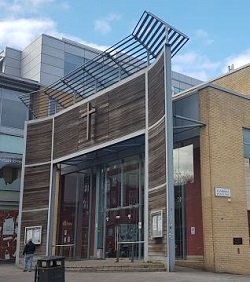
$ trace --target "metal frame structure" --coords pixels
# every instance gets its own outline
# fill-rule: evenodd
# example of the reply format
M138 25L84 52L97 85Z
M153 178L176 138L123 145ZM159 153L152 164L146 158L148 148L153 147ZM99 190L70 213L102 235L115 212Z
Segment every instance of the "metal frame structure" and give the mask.
M26 94L20 96L20 98L30 111L32 118L44 117L49 115L48 106L50 100L56 101L57 105L57 112L97 92L102 90L123 79L141 70L151 64L157 57L166 43L170 44L171 58L175 55L189 39L187 36L171 26L151 13L145 11L138 22L132 33L119 42L98 55L51 85L38 91ZM39 104L39 99L44 102Z

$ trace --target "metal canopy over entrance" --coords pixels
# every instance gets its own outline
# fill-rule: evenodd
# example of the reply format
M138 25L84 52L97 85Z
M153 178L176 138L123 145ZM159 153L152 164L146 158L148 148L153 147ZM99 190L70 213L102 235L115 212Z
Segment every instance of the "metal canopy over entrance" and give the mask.
M43 117L49 115L48 106L50 102L56 105L56 111L59 111L99 91L104 89L121 80L137 72L151 64L157 57L166 43L170 45L171 58L175 55L188 40L187 36L154 15L145 11L131 34L99 55L84 64L53 84L41 90L20 96L21 101L28 107L33 118Z

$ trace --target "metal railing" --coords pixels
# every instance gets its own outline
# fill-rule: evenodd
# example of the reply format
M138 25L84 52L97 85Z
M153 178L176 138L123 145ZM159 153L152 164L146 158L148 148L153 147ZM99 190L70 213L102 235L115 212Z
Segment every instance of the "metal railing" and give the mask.
M135 253L134 250L136 248L134 248L136 244L142 244L146 241L123 241L119 242L116 242L117 249L116 252L116 262L119 262L120 254L120 246L124 244L129 245L131 245L131 251L130 258L131 262L134 262Z
M73 258L73 256L72 251L75 245L76 244L54 244L56 245L51 246L55 248L55 254L58 252L56 252L58 247L59 249L60 247L59 251L59 255L62 256L63 254L63 248L68 247L69 249L69 257L68 255L69 260Z

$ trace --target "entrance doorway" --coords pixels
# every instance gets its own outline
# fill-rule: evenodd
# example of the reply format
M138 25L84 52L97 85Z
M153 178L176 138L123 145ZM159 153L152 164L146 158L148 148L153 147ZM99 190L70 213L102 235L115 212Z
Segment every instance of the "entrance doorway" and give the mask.
M95 178L91 170L78 171L80 172L64 175L61 177L60 200L59 214L57 254L63 255L67 257L76 258L89 258L93 252L89 243L91 238L93 236L93 229L94 215L92 212L92 208L95 201Z
M119 256L120 257L130 257L142 259L144 246L143 238L144 194L144 171L143 160L140 156L136 156L100 165L93 168L79 171L61 176L60 193L59 215L57 237L57 254L77 259L103 258L102 259Z
M99 229L102 230L97 243L97 250L102 250L102 257L105 258L120 256L118 257L134 257L140 259L143 257L143 213L144 202L143 200L144 182L143 163L140 158L130 158L117 162L107 164L101 171L101 182L99 202L99 213L103 212L102 221L98 222Z

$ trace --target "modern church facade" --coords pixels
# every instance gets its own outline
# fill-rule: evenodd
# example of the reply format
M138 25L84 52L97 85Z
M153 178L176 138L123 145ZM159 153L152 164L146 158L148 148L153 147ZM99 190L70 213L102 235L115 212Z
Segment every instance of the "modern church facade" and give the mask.
M37 256L58 254L77 259L103 259L115 257L133 257L146 261L160 260L166 263L168 270L173 271L176 261L215 271L241 273L247 273L249 262L249 189L249 157L248 153L250 120L248 116L250 87L246 84L242 85L241 78L249 74L249 67L228 74L211 82L184 92L172 98L171 79L171 58L188 40L185 35L146 11L131 35L113 47L47 88L21 98L31 111L35 119L26 123L26 147L23 161L21 195L19 215L19 235L17 248L20 254L24 244L31 236L37 245ZM17 253L17 264L20 257Z

